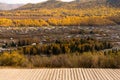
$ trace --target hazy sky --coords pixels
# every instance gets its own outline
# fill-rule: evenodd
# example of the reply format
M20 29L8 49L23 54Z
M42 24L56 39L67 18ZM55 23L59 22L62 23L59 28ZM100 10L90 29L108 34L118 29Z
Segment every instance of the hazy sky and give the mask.
M0 0L0 2L12 4L19 3L36 3L46 1L48 0ZM64 1L74 1L72 0L61 0Z

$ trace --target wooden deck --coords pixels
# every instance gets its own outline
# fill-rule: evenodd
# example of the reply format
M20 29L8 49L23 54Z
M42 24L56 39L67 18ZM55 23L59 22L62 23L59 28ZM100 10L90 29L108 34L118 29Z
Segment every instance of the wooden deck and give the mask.
M71 69L0 69L0 80L120 80L120 69L87 69L77 68L73 68Z

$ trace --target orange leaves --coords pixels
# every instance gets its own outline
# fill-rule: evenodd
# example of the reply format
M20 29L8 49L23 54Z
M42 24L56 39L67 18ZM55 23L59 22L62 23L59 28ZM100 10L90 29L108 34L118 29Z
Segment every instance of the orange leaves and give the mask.
M13 20L13 22L15 25L16 26L21 26L28 27L26 26L31 27L35 27L33 26L37 27L44 26L48 26L49 24L45 21L41 19L39 20L26 19L22 20Z
M16 20L4 19L0 19L0 26L6 27L10 26L21 27L21 26L26 27L34 27L47 26L51 25L52 26L104 26L109 25L113 25L117 24L115 22L110 20L107 18L99 16L95 17L97 16L91 16L87 17L89 16L84 17L72 16L66 16L68 17L56 18L51 18L46 21L42 19L36 20L38 19L26 19Z
M68 16L60 19L54 18L52 18L48 19L48 23L51 25L56 26L101 26L110 25L114 25L117 24L112 21L103 17L93 17L95 16L89 17L82 17L72 16Z
M3 18L1 19L0 20L0 26L6 27L7 26L12 26L12 20Z

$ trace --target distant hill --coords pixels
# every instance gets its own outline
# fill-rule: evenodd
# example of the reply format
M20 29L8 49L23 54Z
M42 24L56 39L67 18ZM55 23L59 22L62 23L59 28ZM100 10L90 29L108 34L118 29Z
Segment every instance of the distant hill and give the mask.
M21 6L23 6L23 4L12 4L0 3L0 10L9 10L17 8Z
M120 1L118 0L75 0L77 1L69 2L55 1L49 1L41 3L34 4L30 3L16 9L20 10L33 9L48 8L46 9L60 8L74 9L77 8L89 8L97 6L99 7L100 6L110 6L114 7L112 6L119 7L120 7Z
M35 4L29 3L23 6L18 8L19 10L32 9L46 8L50 8L48 9L55 8L59 8L65 6L69 5L67 4L69 3L58 1L53 1L55 2L51 1L46 1L48 2L39 3Z

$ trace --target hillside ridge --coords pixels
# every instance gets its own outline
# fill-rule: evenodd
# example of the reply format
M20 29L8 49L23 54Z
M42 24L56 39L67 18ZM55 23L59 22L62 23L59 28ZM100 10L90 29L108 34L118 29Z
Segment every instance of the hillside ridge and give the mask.
M67 2L57 1L53 0L55 1L50 0L45 2L35 4L29 3L21 7L17 8L17 10L25 10L29 9L27 10L38 9L44 8L49 9L59 8L70 9L76 9L85 8L89 8L97 6L99 7L103 6L116 7L120 7L120 1L118 0L80 0L82 1L76 0L77 1Z

